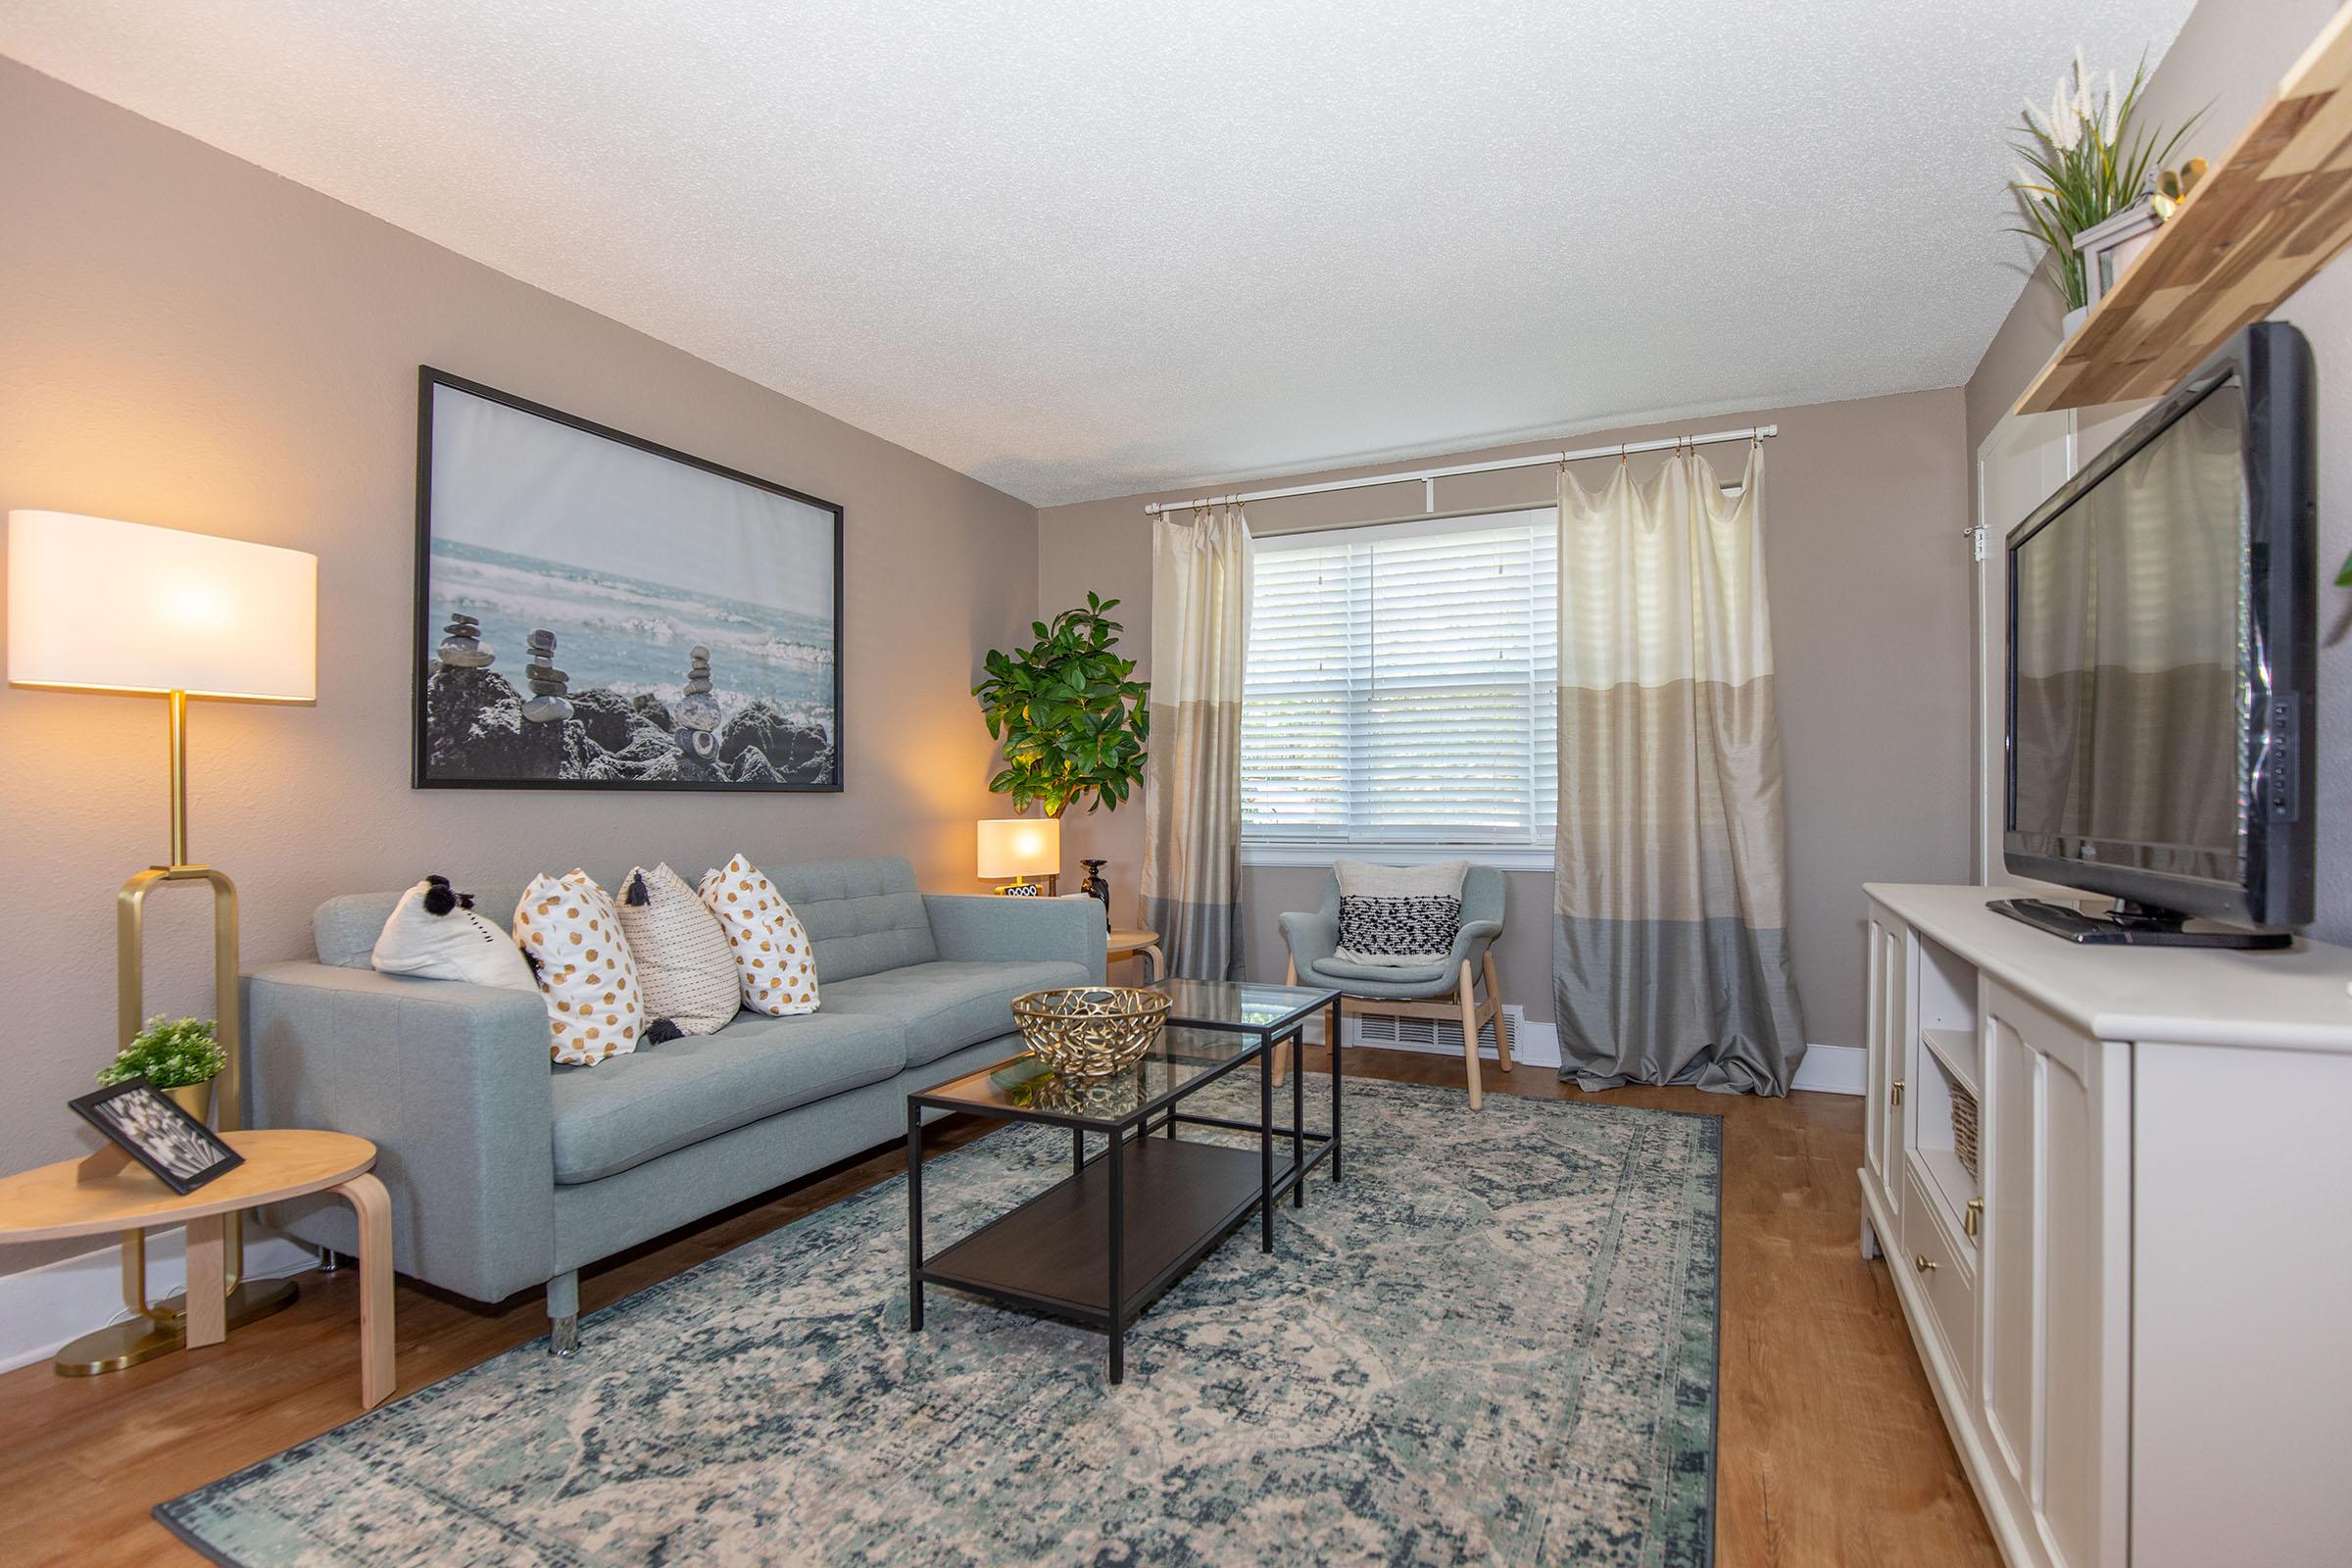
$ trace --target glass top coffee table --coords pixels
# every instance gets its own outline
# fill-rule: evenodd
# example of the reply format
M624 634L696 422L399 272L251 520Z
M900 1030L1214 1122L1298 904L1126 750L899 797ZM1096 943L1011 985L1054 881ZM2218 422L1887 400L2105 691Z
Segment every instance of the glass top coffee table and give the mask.
M1151 1052L1131 1069L1103 1080L1066 1080L1029 1054L907 1096L909 1330L922 1330L925 1285L938 1284L1105 1330L1111 1383L1123 1380L1125 1329L1238 1226L1253 1206L1261 1213L1261 1250L1274 1250L1274 1211L1285 1193L1302 1205L1305 1175L1327 1159L1339 1180L1342 1090L1338 1051L1333 1049L1332 1124L1327 1134L1303 1128L1303 1074L1292 1073L1289 1125L1276 1125L1274 1110L1274 1047L1298 1042L1308 1019L1327 1013L1329 1040L1339 1040L1341 997L1328 989L1172 980L1155 985L1172 998L1170 1019ZM928 1258L924 1257L922 1150L926 1109L1067 1127L1072 1133L1072 1175ZM1258 1116L1250 1121L1185 1110L1186 1098L1252 1062L1257 1064ZM1254 1148L1183 1139L1179 1128L1187 1125L1254 1135ZM1277 1141L1289 1146L1278 1168Z

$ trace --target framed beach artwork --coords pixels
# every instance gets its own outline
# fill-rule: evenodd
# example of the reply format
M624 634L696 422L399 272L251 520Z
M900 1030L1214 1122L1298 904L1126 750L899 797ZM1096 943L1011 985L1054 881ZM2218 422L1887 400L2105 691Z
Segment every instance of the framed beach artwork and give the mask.
M843 788L841 637L843 508L426 367L420 368L414 781L418 787L834 792Z

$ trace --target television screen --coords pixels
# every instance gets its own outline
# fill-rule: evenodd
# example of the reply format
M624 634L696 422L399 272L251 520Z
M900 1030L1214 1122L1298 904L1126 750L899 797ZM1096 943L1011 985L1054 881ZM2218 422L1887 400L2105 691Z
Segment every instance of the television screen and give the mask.
M2234 375L2210 391L2131 457L2014 547L2010 828L2044 856L2237 886L2247 881L2251 703L2250 526L2246 472L2246 396Z

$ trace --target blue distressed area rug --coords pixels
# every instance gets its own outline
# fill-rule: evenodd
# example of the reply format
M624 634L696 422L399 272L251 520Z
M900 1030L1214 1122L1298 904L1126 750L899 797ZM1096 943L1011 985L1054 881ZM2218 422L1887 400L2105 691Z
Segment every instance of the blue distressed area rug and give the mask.
M158 1519L215 1561L239 1567L605 1568L657 1564L1031 1564L1554 1563L1684 1568L1712 1560L1721 1125L1712 1117L1493 1095L1472 1114L1457 1090L1362 1081L1349 1086L1345 1183L1313 1179L1304 1210L1283 1205L1277 1253L1261 1254L1252 1219L1157 1302L1129 1334L1126 1383L1107 1384L1102 1336L933 1288L922 1334L906 1333L904 1177L888 1181L585 1318L576 1360L525 1346L155 1509ZM1051 1129L1012 1129L961 1147L926 1165L926 1236L943 1246L1066 1174L1068 1137ZM1204 1091L1252 1102L1254 1087Z

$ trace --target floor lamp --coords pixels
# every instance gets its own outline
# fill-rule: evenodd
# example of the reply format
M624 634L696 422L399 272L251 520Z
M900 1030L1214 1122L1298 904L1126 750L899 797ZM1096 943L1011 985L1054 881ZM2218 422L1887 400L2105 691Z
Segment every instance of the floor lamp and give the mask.
M216 1124L225 1132L242 1125L237 895L227 874L190 859L187 847L186 709L190 698L303 704L316 699L317 559L305 553L115 520L49 512L15 511L8 514L7 673L12 685L164 697L168 708L170 858L132 874L117 893L118 1046L126 1045L142 1026L143 918L146 896L162 883L202 882L211 889L214 916L215 1018L226 1060L214 1097ZM144 1232L133 1231L122 1243L123 1300L132 1317L73 1342L55 1359L60 1373L86 1375L122 1369L180 1348L184 1340L183 1308L147 1299ZM294 1282L244 1280L242 1234L235 1214L228 1216L227 1322L233 1327L282 1309L294 1299Z

